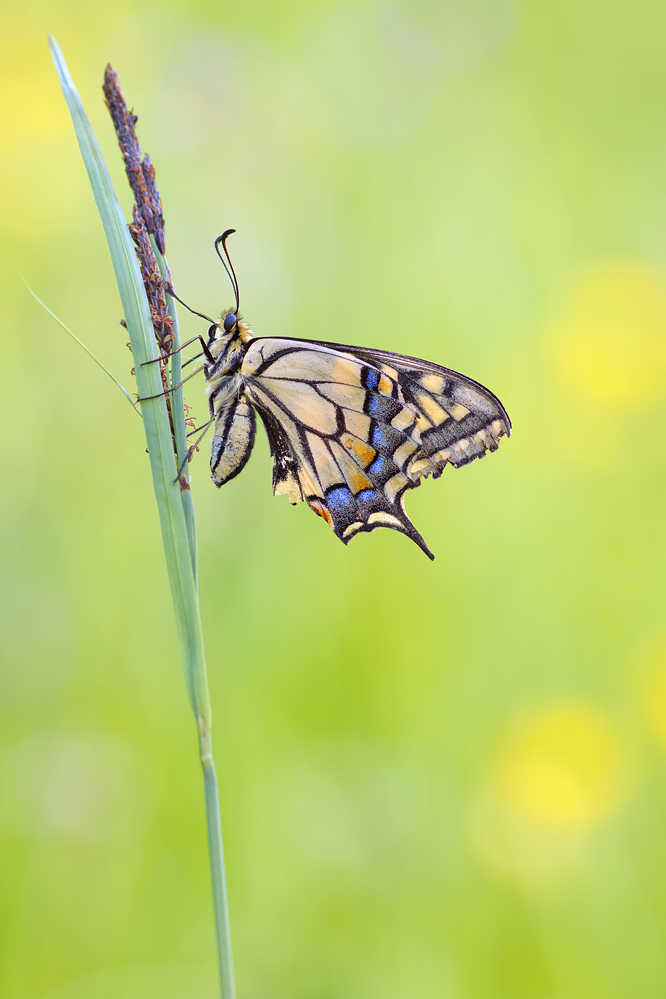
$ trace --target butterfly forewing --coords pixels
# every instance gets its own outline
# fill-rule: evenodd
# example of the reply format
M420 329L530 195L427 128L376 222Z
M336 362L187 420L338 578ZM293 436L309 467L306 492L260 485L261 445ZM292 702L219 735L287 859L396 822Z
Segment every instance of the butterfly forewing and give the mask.
M511 432L510 420L499 400L483 386L458 373L421 359L344 345L284 338L252 338L248 327L239 322L238 343L232 343L234 334L222 330L211 349L221 363L207 374L211 411L216 420L211 465L214 480L219 486L237 474L247 461L254 439L254 406L264 422L274 462L274 494L287 493L292 503L303 500L326 521L345 544L357 533L387 526L410 536L429 556L433 556L403 510L403 492L418 485L421 476L440 475L447 462L458 467L497 448L498 438ZM236 360L225 368L227 356Z

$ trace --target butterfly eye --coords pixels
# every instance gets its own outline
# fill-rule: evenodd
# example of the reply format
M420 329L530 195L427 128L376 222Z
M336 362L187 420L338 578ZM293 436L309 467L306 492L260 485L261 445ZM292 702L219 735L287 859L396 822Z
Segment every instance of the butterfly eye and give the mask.
M223 325L225 332L229 333L236 326L238 321L237 316L233 314L228 314L223 321Z

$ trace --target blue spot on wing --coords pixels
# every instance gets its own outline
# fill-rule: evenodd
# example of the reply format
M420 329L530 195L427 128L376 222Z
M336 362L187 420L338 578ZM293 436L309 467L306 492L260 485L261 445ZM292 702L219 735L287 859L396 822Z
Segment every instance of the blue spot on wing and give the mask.
M346 487L341 486L330 489L326 494L326 502L332 514L342 515L348 514L350 507L353 503L353 498L350 490Z
M396 399L390 396L386 396L369 390L366 395L364 407L364 412L371 417L385 423L390 423L391 419L402 409L401 403Z
M397 467L394 462L379 453L367 469L368 473L374 476L385 477L390 477L394 472Z
M381 415L381 410L382 408L379 396L369 395L366 400L365 411L369 416L374 417Z
M360 519L366 520L371 512L382 507L381 497L377 490L371 489L364 489L355 496L357 504Z
M380 451L386 446L388 442L386 433L381 425L375 424L372 430L371 439L371 443L375 450Z
M369 389L376 389L379 383L381 375L379 371L369 368L365 368L363 374L362 383Z

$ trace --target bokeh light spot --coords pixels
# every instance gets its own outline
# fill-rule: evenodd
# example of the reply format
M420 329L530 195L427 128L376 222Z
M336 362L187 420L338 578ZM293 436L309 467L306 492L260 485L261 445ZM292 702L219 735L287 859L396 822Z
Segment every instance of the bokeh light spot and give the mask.
M512 738L500 761L498 776L508 808L530 821L555 827L572 828L589 825L614 808L618 786L618 775L621 768L621 750L617 733L607 718L597 709L582 704L572 703L551 708L532 718L525 727Z
M508 733L473 804L471 816L472 838L476 849L486 864L502 876L528 884L541 883L578 864L595 827L625 804L632 783L630 766L619 733L609 718L597 707L579 701L552 706L536 713Z
M561 315L553 324L552 339L556 365L563 379L586 396L600 401L640 408L662 394L666 385L666 281L663 275L647 265L627 263L601 265L581 277Z

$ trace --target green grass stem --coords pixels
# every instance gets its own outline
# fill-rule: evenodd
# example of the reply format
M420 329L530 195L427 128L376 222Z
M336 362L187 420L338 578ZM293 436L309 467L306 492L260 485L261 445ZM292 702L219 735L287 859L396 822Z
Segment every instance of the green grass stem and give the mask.
M50 49L70 112L108 244L132 347L139 395L143 399L142 412L175 615L189 698L197 724L200 757L203 770L213 896L215 913L222 999L232 999L235 995L217 787L211 741L211 712L197 593L194 516L189 490L182 494L177 479L177 464L158 364L144 364L157 358L157 348L148 304L134 247L100 149L57 42L49 38ZM179 449L184 447L184 420L179 423ZM171 377L179 377L180 360Z

